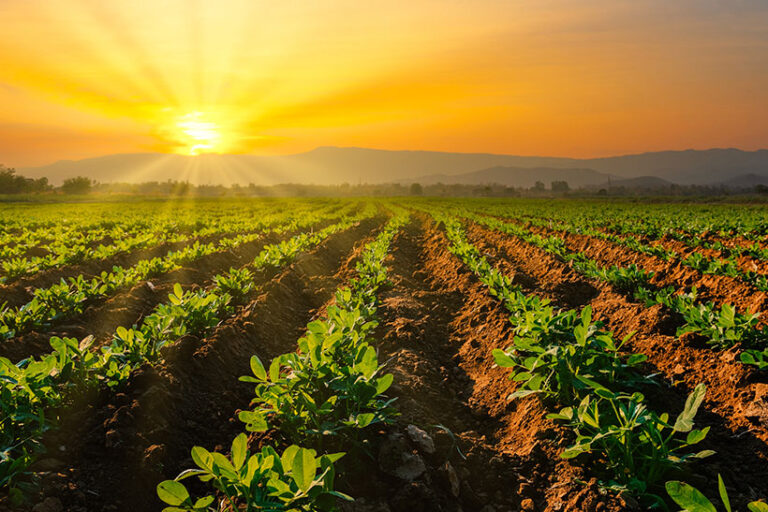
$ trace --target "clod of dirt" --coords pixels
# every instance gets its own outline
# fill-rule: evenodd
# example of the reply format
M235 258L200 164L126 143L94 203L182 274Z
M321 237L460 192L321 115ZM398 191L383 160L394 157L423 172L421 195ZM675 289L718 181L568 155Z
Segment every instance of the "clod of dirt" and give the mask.
M61 501L57 498L49 497L40 503L39 503L32 508L32 512L62 512L64 509Z
M444 474L450 486L451 492L454 497L458 497L460 493L461 488L459 479L457 474L450 461L446 461L446 463L440 468L440 472Z
M423 430L413 425L407 425L406 431L409 437L417 446L422 453L431 454L435 453L435 445L433 439Z
M768 384L762 383L757 383L755 386L754 399L747 404L744 409L744 416L752 422L768 427Z
M412 451L407 441L403 435L395 433L388 436L386 440L383 442L379 452L379 464L382 470L386 473L407 482L413 482L426 471L426 466L424 460L417 454Z

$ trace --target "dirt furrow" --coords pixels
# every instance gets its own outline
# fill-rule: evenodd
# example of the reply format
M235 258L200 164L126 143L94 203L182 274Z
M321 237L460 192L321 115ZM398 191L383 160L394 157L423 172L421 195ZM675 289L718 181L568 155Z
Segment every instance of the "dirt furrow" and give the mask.
M141 511L157 510L162 506L155 494L155 487L162 479L175 477L180 470L195 466L188 451L195 445L227 450L234 436L244 428L236 418L237 411L248 407L252 392L251 385L238 382L238 377L249 373L249 357L254 354L266 361L279 354L293 349L308 323L327 302L341 282L339 274L356 245L384 222L379 218L364 221L352 228L331 236L310 253L301 256L292 264L263 285L259 296L234 318L224 322L207 338L186 337L165 352L165 363L154 367L144 366L134 374L121 394L107 397L68 418L63 428L47 439L52 458L39 461L37 469L47 469L43 494L38 498L55 497L69 510ZM80 439L73 440L73 431L88 432ZM58 445L66 446L66 452L56 453Z
M626 350L646 354L649 358L649 372L660 372L669 387L643 390L659 408L675 414L682 409L685 396L700 382L707 384L706 409L697 416L697 426L710 426L712 430L705 442L707 447L719 451L717 455L696 465L712 489L716 488L716 476L719 471L733 486L738 500L768 496L768 484L764 478L768 455L768 385L755 380L755 372L735 361L736 351L717 352L705 347L695 347L687 336L681 340L674 337L677 320L658 305L648 308L641 304L632 302L605 283L586 279L562 262L540 249L510 236L470 223L468 232L471 241L501 270L526 289L552 300L554 304L570 308L591 305L597 320L601 320L620 338L636 330L635 335L626 346Z
M396 376L391 394L398 397L397 406L401 413L398 432L389 434L379 453L379 481L371 484L372 474L365 474L370 487L361 507L349 510L434 511L475 510L493 511L532 510L620 510L622 506L598 494L593 482L585 486L575 483L585 473L557 456L566 441L563 430L546 420L538 400L527 400L511 403L505 398L515 387L500 369L494 368L490 352L493 348L505 346L511 338L510 324L502 308L460 261L447 251L447 239L431 222L422 219L396 237L388 264L392 287L381 294L380 323L376 336L381 360L391 359L387 368ZM403 474L385 458L407 433L408 425L417 426L432 434L437 448L433 454L421 453L426 466L421 475ZM464 460L453 445L448 431L455 433L458 448L467 456Z

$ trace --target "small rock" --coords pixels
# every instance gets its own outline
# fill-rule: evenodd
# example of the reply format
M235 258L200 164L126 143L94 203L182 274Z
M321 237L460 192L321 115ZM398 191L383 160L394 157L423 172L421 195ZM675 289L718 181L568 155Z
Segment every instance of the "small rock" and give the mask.
M458 476L455 470L448 460L440 469L446 476L450 484L451 492L454 496L454 497L458 497L460 492L460 484Z
M417 453L412 453L407 442L403 436L399 434L394 434L389 436L382 444L379 454L378 461L381 468L384 472L408 482L412 482L420 476L426 471L426 466L422 458Z
M58 498L48 497L43 502L39 503L32 508L32 512L63 512L63 506L61 502Z
M406 431L411 440L417 445L420 451L427 454L433 454L435 451L435 445L433 439L423 430L413 425L407 425Z

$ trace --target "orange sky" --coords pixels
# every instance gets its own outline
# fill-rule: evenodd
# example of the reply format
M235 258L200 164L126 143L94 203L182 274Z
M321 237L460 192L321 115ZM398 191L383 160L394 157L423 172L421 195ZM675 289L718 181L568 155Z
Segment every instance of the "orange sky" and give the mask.
M121 152L181 152L291 153L326 145L587 157L666 149L733 147L752 149L768 147L768 3L762 0L581 0L413 0L407 1L119 0L0 0L0 164L19 167Z

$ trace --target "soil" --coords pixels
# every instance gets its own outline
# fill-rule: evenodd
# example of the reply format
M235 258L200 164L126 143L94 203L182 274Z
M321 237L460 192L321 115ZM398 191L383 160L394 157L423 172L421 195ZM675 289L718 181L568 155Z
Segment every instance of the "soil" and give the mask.
M717 450L718 455L700 462L696 468L710 489L717 489L717 473L721 472L732 490L730 499L743 505L747 500L768 496L768 482L765 478L765 469L768 465L768 384L759 381L754 371L734 360L738 349L721 352L699 345L691 338L676 339L674 333L678 320L666 313L659 305L649 308L633 302L603 282L588 280L552 255L519 239L472 224L468 236L499 270L511 276L523 275L519 282L527 291L551 299L555 305L569 308L592 307L595 319L603 321L607 330L613 331L620 338L632 332L637 332L624 347L629 351L648 355L647 373L660 373L661 389L647 389L646 394L657 409L669 411L673 416L683 408L685 398L699 382L708 385L704 408L697 417L697 428L709 426L711 431L701 448Z
M292 264L263 283L260 295L236 316L220 324L212 334L203 339L190 336L182 339L164 353L164 363L153 367L146 365L135 372L118 394L104 393L66 415L60 428L46 438L50 458L39 460L34 469L44 470L41 494L35 499L39 504L53 497L68 511L118 511L159 510L163 504L156 498L155 487L163 479L175 477L181 470L194 466L189 451L195 445L227 451L232 440L243 429L236 413L249 406L251 385L238 382L237 376L249 374L249 358L255 353L264 361L292 349L310 321L327 302L341 282L337 274L357 242L383 223L381 218L364 221L343 232L330 236L310 253L302 255Z
M421 219L396 237L388 261L391 288L380 293L379 327L374 337L382 360L389 360L388 369L396 377L391 391L401 414L397 424L377 439L376 472L367 467L364 480L340 477L339 481L358 501L345 506L344 511L437 511L480 510L486 511L627 510L630 505L619 498L603 495L581 468L570 464L558 456L568 439L562 429L546 419L540 403L534 399L509 402L506 397L515 389L502 370L493 367L490 349L505 346L511 338L510 325L502 308L487 293L484 288L446 248L446 238L430 222ZM435 450L418 442L420 432L433 440Z
M65 319L53 325L50 329L30 331L0 343L0 356L16 361L31 356L36 356L50 351L49 340L51 336L82 338L88 335L95 335L97 346L108 342L117 327L136 325L159 304L166 301L175 284L205 288L212 284L213 277L233 267L237 268L248 264L258 255L265 245L279 242L290 238L299 232L295 231L277 235L269 233L255 240L238 246L227 251L209 254L189 262L180 268L142 282L129 289L90 305L81 315L74 319ZM326 221L317 226L324 227L332 222Z
M598 486L598 469L585 460L563 460L559 453L573 441L569 430L545 417L552 407L533 396L512 401L507 398L516 388L505 370L494 366L490 350L509 346L513 335L507 312L459 259L449 253L446 235L428 217L417 215L395 238L386 261L390 283L379 291L378 325L370 340L396 380L389 391L400 414L394 424L370 433L367 455L355 450L338 462L337 488L356 497L356 501L341 505L342 512L440 512L569 511L614 512L643 509L634 501ZM254 300L204 338L187 336L164 352L164 363L140 368L118 392L99 391L62 411L62 425L44 438L49 453L33 466L43 478L39 494L32 496L35 511L146 511L162 509L154 491L157 483L193 466L189 450L195 445L227 452L233 437L243 430L236 413L250 405L251 385L238 382L237 376L249 374L249 357L255 353L264 361L294 349L308 322L321 315L333 300L334 291L351 277L362 248L380 230L384 220L377 217L332 236L282 270L258 276L259 292ZM701 449L715 449L719 454L696 463L694 473L681 476L711 496L720 472L727 482L734 508L743 510L748 500L768 497L768 385L734 359L735 351L716 352L700 345L696 339L673 337L678 320L657 307L645 308L601 282L586 279L560 260L514 237L469 224L468 237L493 264L527 292L547 297L558 307L575 308L591 305L596 317L619 336L638 331L625 348L649 356L644 372L658 374L655 384L643 389L652 408L678 413L687 395L699 381L709 386L705 403L696 419L697 427L712 428ZM167 281L171 283L187 277L190 284L203 284L214 269L197 264ZM267 442L285 443L275 431L249 438L253 450ZM105 316L120 309L119 302L106 302L101 311ZM214 265L230 267L235 258L226 253ZM132 309L127 315L136 319L147 312ZM90 329L105 317L92 316Z

